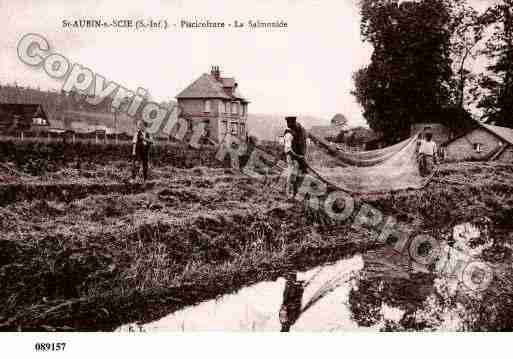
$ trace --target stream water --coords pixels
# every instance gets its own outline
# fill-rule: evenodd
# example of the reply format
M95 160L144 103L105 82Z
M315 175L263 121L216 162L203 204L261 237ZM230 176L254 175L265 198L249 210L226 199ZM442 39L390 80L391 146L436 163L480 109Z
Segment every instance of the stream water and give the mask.
M321 266L305 272L290 272L284 278L258 283L222 297L179 310L157 321L142 325L132 323L121 327L117 331L308 331L358 330L362 331L397 330L466 330L474 315L472 302L461 288L461 282L456 278L417 267L410 259L387 247ZM476 228L457 227L454 236L460 238L454 246L463 245L465 238L476 238L481 235ZM480 249L473 247L474 255ZM460 233L467 233L464 239Z
M365 265L363 256L358 255L351 258L303 272L291 273L289 278L280 278L275 281L262 282L242 289L233 294L228 294L216 300L207 301L194 306L184 308L154 322L142 325L130 324L121 327L116 331L143 331L147 332L166 331L287 331L309 331L359 330L376 331L382 330L391 325L398 325L407 311L403 308L395 307L381 298L385 285L378 286L370 290L362 277ZM454 323L454 316L447 315L439 329L458 329L457 319ZM295 288L305 288L296 292ZM300 306L293 304L301 302Z
M284 300L284 290L290 281L280 277L277 281L262 282L242 289L235 293L226 295L216 300L212 300L178 311L155 322L144 325L138 329L145 331L183 331L198 330L247 331L277 331L281 330L280 315L280 309ZM291 330L331 330L340 328L349 329L357 329L358 325L351 319L351 313L347 303L350 290L355 287L355 278L363 267L363 260L361 256L356 256L349 259L296 274L296 282L301 282L304 287L304 292L301 299L303 306L313 300L316 301L307 310L302 313L292 327ZM117 329L121 331L134 330L135 325L128 325Z

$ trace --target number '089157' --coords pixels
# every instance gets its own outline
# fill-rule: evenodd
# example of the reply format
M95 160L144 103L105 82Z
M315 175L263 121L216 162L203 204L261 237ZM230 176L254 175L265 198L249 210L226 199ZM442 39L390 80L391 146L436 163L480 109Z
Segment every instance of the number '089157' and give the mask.
M37 342L34 347L35 351L62 351L66 348L66 344L65 342L51 343L47 343Z

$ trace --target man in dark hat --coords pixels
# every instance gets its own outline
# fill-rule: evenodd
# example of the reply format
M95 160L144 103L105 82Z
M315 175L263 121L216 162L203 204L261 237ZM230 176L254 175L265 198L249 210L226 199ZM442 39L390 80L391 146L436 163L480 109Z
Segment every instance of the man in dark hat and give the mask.
M294 116L286 116L287 128L284 134L284 149L287 159L288 170L287 173L287 186L286 190L288 198L293 198L297 195L298 188L306 171L306 164L305 157L307 144L306 143L306 132L302 126L297 122L297 118Z

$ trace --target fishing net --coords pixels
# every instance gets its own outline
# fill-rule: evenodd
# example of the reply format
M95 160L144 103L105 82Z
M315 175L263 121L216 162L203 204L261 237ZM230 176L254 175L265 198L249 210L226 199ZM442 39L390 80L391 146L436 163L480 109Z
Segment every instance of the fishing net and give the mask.
M327 183L348 192L361 194L380 193L405 189L419 189L424 187L433 175L422 176L420 172L416 153L417 143L417 136L414 136L392 146L372 151L346 152L338 150L321 139L309 134L309 138L316 145L339 162L340 166L325 167L314 162L308 163L309 171Z

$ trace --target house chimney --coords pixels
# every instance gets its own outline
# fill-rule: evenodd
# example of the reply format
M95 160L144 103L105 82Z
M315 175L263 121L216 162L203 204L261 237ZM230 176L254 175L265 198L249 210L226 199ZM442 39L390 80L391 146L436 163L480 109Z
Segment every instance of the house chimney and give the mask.
M220 81L220 73L219 66L212 66L211 71L211 75L218 81Z

